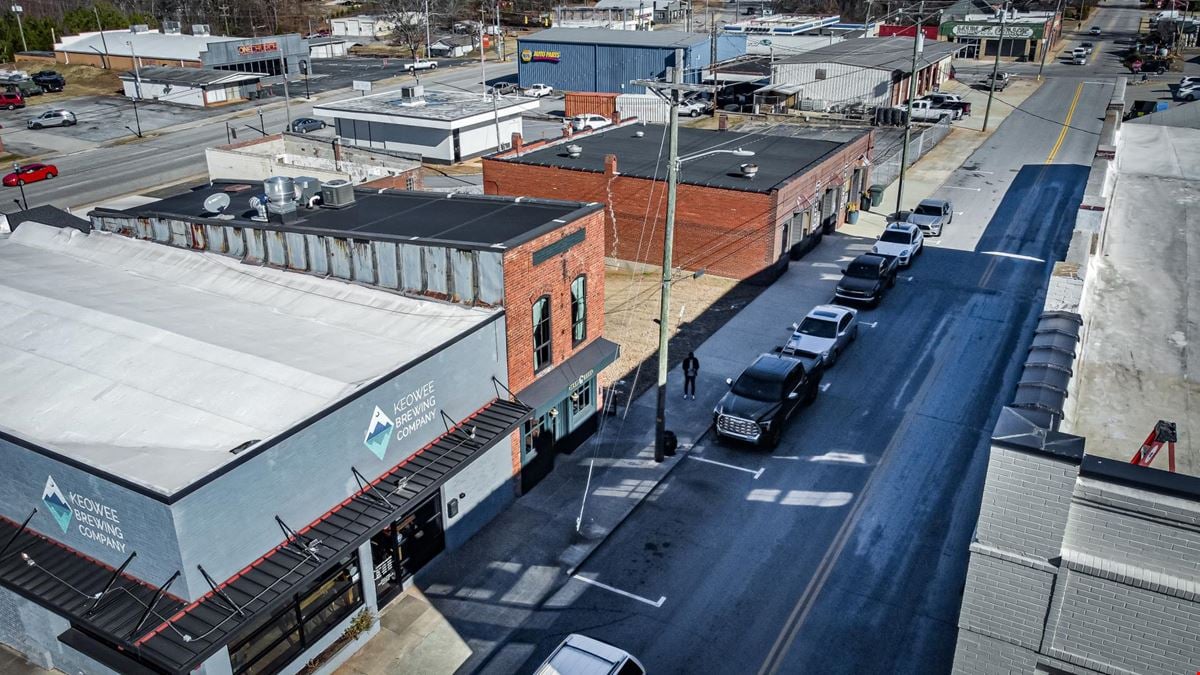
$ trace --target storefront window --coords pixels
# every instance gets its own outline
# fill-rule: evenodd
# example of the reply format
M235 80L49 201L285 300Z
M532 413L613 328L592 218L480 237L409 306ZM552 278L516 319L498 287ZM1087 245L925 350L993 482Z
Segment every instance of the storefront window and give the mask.
M532 310L533 336L533 367L535 372L540 370L550 365L552 352L551 345L550 296L543 296L533 303Z
M586 277L581 275L575 278L571 285L572 317L572 331L573 343L577 344L585 340L587 336L586 321Z
M588 410L593 404L593 381L590 381L577 389L574 393L570 400L572 419Z
M276 672L302 652L313 645L333 627L362 605L361 586L359 582L358 558L356 554L345 559L275 613L257 620L241 631L240 636L231 641L229 650L232 669L235 675L269 673Z

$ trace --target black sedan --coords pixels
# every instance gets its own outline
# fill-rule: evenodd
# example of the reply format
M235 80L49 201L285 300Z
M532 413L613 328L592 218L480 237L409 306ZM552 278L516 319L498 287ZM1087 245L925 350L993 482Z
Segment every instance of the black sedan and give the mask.
M321 120L310 118L297 118L291 122L291 131L294 133L307 133L313 131L321 130L327 128L327 123Z

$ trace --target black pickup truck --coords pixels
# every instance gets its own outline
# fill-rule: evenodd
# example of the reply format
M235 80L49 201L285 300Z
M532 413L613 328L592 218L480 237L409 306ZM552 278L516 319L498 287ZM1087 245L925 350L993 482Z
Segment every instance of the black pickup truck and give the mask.
M863 254L854 259L843 271L843 276L835 288L835 298L844 301L861 302L875 305L879 303L887 289L895 285L899 261L897 257L868 254Z
M818 396L822 370L818 367L810 372L803 360L779 354L762 354L735 380L727 379L731 388L720 400L714 409L714 428L718 439L734 439L772 448L778 445L785 424L798 408L812 402Z

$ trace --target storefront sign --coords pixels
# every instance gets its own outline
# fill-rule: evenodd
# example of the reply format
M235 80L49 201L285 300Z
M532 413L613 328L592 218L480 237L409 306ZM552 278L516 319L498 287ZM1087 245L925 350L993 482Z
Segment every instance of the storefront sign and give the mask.
M536 62L540 62L559 63L561 56L561 52L550 50L535 50L525 49L521 51L521 61L525 63Z
M367 427L363 442L380 460L384 459L389 444L393 437L400 440L412 435L434 419L437 413L436 387L432 380L401 396L393 405L391 416L376 405Z
M124 554L127 546L121 526L119 514L116 510L94 498L74 492L63 493L52 477L48 476L43 492L42 500L65 535L74 527L80 535L109 547L118 552Z
M242 45L238 47L238 53L242 55L246 55L265 52L278 51L278 46L277 42L266 42L262 43L259 43L247 45Z
M996 39L1001 37L1001 26L997 23L990 23L986 24L950 24L948 30L943 29L943 33L954 37ZM1042 26L1014 25L1005 25L1003 33L1004 39L1023 39L1040 38L1042 34Z

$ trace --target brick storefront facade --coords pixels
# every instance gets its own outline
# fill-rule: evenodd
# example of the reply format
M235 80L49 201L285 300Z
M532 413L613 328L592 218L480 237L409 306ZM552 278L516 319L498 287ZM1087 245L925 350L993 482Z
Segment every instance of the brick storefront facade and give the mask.
M804 234L790 230L802 227L798 213L818 208L825 190L842 186L841 196L824 217L811 217L807 230L816 230L822 221L832 217L832 228L843 223L853 170L861 168L857 188L860 192L867 183L867 162L873 149L873 134L867 133L848 143L808 171L791 176L780 188L769 191L755 191L682 183L678 186L674 255L675 266L690 270L703 269L712 274L739 279L749 279L773 272ZM605 255L623 260L654 265L661 263L667 182L620 174L619 159L609 154L603 172L530 164L511 160L529 151L547 147L547 143L525 145L514 135L514 150L484 158L484 192L499 195L524 195L546 198L605 203ZM561 145L570 139L550 142Z

